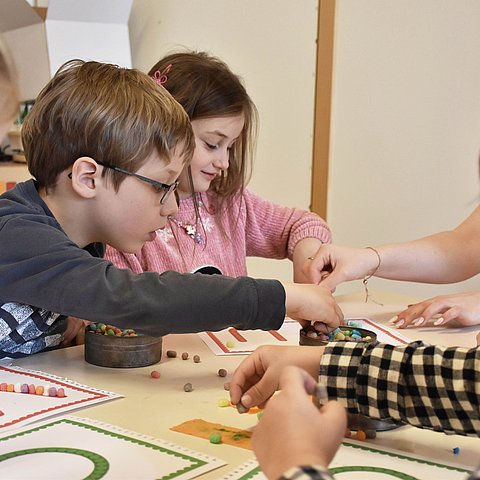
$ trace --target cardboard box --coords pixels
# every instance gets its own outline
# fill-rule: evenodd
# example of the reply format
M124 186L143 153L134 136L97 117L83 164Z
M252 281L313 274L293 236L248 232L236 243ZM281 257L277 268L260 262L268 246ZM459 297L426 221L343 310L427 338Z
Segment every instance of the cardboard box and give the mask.
M12 53L19 75L21 101L32 100L64 62L75 58L112 63L131 68L131 55L128 22L132 6L133 0L48 0L48 8L34 8L25 0L0 0L0 31Z

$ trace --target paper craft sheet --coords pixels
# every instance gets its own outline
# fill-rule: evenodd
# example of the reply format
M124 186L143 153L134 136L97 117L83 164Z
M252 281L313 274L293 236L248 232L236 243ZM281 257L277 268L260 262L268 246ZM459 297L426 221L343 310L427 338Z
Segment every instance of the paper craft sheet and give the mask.
M343 443L331 464L329 470L336 480L387 480L391 479L414 480L430 480L434 479L449 480L466 480L471 470L458 465L442 463L399 451L374 447L364 444L349 442ZM220 479L223 480L267 480L266 476L261 472L257 462L252 459Z
M190 479L224 465L222 460L150 437L92 420L75 417L65 417L54 421L44 422L12 432L5 436L0 437L0 478L12 480L29 478L55 480L105 479L166 480L183 480Z
M44 386L45 392L43 396L30 394L0 391L0 434L8 430L20 427L29 423L84 407L122 397L122 395L79 384L73 381L42 372L24 369L17 367L0 366L0 383L15 384L31 384ZM64 388L66 397L62 398L58 397L49 397L47 392L49 387Z
M244 355L252 352L261 345L299 345L299 332L301 327L299 323L286 317L285 322L279 330L275 331L252 330L240 331L232 327L216 332L202 332L198 334L215 355ZM378 341L395 345L410 343L411 340L399 333L398 330L385 326L367 318L362 317L360 318L349 318L345 321L351 320L357 323L359 327L365 328L374 332L377 334Z

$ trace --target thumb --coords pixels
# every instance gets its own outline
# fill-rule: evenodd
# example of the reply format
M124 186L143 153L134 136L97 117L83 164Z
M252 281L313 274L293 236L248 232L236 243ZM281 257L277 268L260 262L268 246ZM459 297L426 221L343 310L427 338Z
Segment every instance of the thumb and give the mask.
M241 398L241 403L247 408L249 408L257 406L262 407L266 402L275 392L278 388L278 381L276 380L274 375L271 375L267 372L260 380L243 394Z

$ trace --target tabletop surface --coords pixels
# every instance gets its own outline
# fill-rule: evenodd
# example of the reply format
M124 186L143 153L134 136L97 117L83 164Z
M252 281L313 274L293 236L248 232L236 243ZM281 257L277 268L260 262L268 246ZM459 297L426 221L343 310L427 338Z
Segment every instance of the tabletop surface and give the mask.
M220 399L229 397L223 386L229 379L244 356L215 356L198 335L194 334L166 335L163 340L163 354L160 364L142 368L114 369L95 366L85 362L83 345L39 354L15 361L14 365L58 375L89 386L123 394L123 398L74 411L74 415L94 419L157 438L217 457L227 462L225 466L202 475L201 479L218 479L244 462L253 458L252 451L227 445L214 445L203 439L171 431L171 427L188 420L196 418L244 429L252 428L257 422L257 415L239 415L234 408L220 408L217 403ZM480 457L480 439L444 434L406 426L389 432L379 432L376 439L366 440L372 444L412 453L433 460L453 463L476 468ZM352 294L336 297L346 317L364 316L386 325L390 318L404 308L411 299L390 293L373 293L373 299L383 305L370 301L366 304L362 294ZM471 347L476 344L476 335L480 330L480 326L464 328L426 327L401 330L402 334L413 340L423 340L430 343ZM178 358L166 358L166 350L177 350ZM150 378L150 372L155 369L162 373L159 379ZM224 379L216 374L221 367L229 372ZM182 387L188 382L192 383L193 391L185 392ZM189 360L181 360L181 352L189 352ZM193 363L192 358L195 354L200 356L200 363ZM454 447L461 448L458 456L451 453Z

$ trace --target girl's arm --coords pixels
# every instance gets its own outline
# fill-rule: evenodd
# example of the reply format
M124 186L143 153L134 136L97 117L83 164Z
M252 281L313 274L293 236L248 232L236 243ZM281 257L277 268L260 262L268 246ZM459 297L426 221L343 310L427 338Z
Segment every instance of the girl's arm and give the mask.
M242 199L246 213L245 228L247 255L278 259L287 258L294 261L294 267L297 263L300 271L307 256L314 255L322 244L331 242L331 232L326 222L313 212L279 205L264 199L246 189Z

